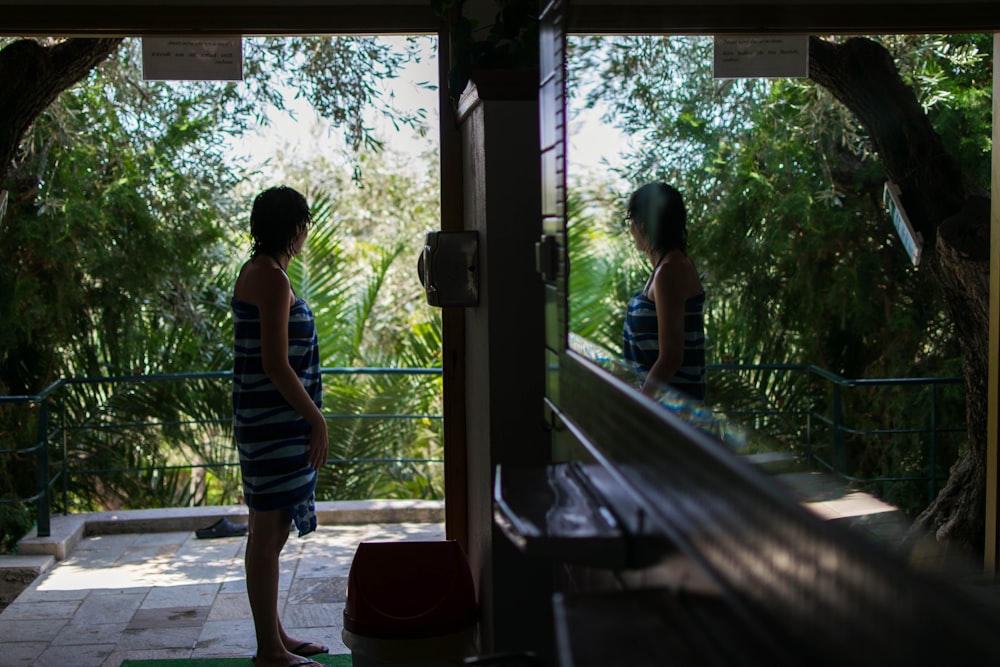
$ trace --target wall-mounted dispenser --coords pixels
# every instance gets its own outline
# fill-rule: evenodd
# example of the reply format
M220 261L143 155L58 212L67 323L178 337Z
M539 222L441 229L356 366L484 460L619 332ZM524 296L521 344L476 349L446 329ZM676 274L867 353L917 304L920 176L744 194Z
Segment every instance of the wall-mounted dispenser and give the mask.
M425 244L418 260L418 273L426 294L427 301L431 306L448 307L456 306L465 307L478 305L478 232L473 231L430 231L426 233Z

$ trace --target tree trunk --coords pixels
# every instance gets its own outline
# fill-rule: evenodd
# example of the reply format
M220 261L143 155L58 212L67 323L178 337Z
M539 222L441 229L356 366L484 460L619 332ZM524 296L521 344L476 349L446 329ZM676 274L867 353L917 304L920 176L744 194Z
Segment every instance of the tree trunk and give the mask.
M990 205L985 193L968 184L961 168L948 153L912 91L902 80L889 53L880 45L868 39L855 38L838 45L815 37L810 39L810 77L850 109L868 131L888 179L900 187L902 205L924 242L920 268L930 272L939 286L964 356L963 374L966 386L968 449L953 466L948 482L935 501L917 517L910 536L911 540L930 533L941 545L977 556L982 553L984 538L987 426L987 374L989 351L989 251Z
M120 44L121 38L105 39L71 38L46 47L34 40L26 39L14 42L0 51L0 85L5 90L0 100L0 185L9 176L21 139L36 117L64 90L82 79L95 67L106 59Z

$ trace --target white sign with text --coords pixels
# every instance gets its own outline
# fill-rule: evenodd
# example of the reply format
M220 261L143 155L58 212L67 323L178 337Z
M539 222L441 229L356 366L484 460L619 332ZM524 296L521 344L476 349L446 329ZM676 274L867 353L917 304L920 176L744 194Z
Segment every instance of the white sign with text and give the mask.
M923 246L923 239L921 234L914 229L901 202L901 192L898 186L891 182L885 182L883 194L883 202L902 243L914 266L919 265Z
M807 77L809 72L809 35L727 35L714 37L714 78L794 78Z
M142 54L143 76L144 80L241 81L243 76L242 38L238 36L197 36L179 36L175 37L142 37Z

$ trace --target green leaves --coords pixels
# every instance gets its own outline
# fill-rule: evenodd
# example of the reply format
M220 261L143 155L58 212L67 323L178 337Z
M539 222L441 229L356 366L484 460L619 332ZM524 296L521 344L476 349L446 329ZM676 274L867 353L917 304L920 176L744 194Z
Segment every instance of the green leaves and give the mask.
M382 149L382 140L368 123L371 110L386 117L395 125L423 129L426 116L419 110L407 110L398 107L385 88L386 81L397 78L406 65L418 61L429 45L427 39L413 36L397 39L363 36L246 38L244 42L245 81L229 112L236 118L248 119L252 116L259 122L267 122L265 110L268 104L280 110L286 109L284 94L305 98L330 125L331 129L341 132L350 151Z

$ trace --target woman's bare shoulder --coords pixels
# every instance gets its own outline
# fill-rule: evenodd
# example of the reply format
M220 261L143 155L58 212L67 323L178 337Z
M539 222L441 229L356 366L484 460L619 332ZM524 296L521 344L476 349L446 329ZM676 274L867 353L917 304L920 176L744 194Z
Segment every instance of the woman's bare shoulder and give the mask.
M653 279L654 289L662 293L669 292L681 298L689 298L698 294L703 290L698 273L692 260L685 254L679 252L668 255L658 268Z
M260 262L248 261L241 269L234 287L234 297L244 302L259 306L272 299L288 295L290 291L290 285L287 275L278 267Z

